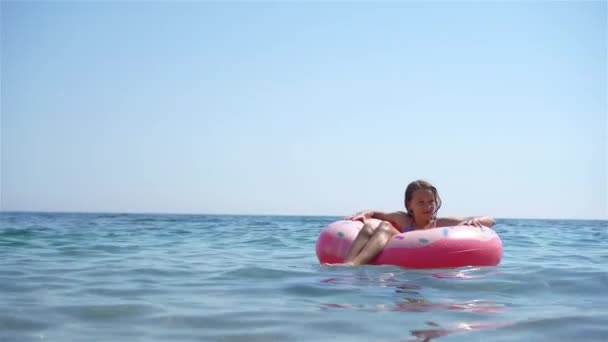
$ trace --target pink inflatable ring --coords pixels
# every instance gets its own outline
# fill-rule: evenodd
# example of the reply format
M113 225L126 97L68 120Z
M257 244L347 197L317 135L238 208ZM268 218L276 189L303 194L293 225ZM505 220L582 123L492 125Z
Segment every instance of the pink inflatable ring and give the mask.
M372 262L373 265L392 265L410 268L426 269L435 268L450 268L466 266L495 266L500 263L502 256L502 241L495 231L486 227L462 226L454 226L412 231L393 236L388 244ZM342 263L347 252L362 226L363 222L355 221L340 220L332 223L323 229L318 238L316 246L316 253L320 263L327 264Z

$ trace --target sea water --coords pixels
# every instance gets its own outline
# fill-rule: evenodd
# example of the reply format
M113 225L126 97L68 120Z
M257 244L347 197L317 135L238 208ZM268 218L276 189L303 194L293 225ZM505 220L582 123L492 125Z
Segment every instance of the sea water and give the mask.
M315 253L315 242L322 228L339 218L330 217L30 213L4 213L0 217L0 341L427 341L435 339L454 341L608 341L608 221L599 221L499 219L494 228L503 240L504 258L498 267L467 267L455 269L415 270L389 266L340 267L319 265Z

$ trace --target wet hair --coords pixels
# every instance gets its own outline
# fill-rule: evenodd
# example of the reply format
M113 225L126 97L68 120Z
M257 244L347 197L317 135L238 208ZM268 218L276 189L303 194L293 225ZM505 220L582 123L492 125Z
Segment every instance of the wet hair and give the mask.
M405 191L405 195L404 204L407 211L407 215L413 217L413 212L406 206L411 199L415 191L421 189L429 190L433 192L435 199L436 208L433 216L435 217L438 211L441 206L442 202L437 190L430 182L423 180L416 180L409 183Z

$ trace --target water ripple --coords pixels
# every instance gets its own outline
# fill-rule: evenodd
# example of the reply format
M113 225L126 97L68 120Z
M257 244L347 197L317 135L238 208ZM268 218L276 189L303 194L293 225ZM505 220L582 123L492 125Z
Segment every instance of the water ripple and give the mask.
M437 270L410 270L387 266L331 267L318 264L314 252L317 233L336 217L308 217L95 214L0 213L0 303L5 310L0 316L0 340L13 341L137 340L148 341L387 341L472 340L603 341L608 334L608 300L604 293L608 285L608 231L605 221L500 220L495 228L503 240L504 256L499 267L471 267Z

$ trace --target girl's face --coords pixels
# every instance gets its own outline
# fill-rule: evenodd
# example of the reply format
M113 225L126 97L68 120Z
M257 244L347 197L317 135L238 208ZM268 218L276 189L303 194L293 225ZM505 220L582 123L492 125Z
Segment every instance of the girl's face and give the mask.
M417 219L428 220L432 219L435 213L437 204L435 196L432 190L428 189L418 189L413 192L410 200L407 204L407 209L413 212L413 216Z

